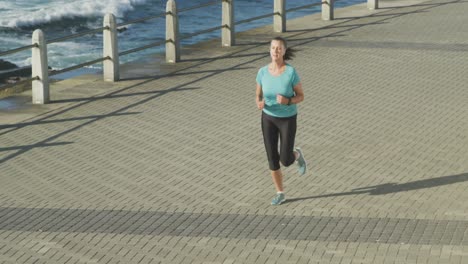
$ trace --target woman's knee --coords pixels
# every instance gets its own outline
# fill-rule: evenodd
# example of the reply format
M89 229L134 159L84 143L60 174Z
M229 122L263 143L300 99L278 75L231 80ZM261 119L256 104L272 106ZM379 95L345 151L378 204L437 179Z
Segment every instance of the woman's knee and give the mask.
M271 171L275 171L280 169L280 165L279 162L277 163L271 163L269 164L269 168Z
M286 158L288 159L281 159L281 164L285 167L287 167L293 164L295 160L293 156L292 158L290 157Z

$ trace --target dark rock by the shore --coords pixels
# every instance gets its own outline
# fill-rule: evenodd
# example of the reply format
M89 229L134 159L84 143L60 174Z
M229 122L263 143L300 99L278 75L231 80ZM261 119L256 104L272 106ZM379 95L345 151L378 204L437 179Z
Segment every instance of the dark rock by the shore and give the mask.
M8 97L13 94L22 92L26 90L31 89L31 83L29 82L20 84L21 81L31 76L32 70L30 66L24 67L20 67L10 62L0 59L0 98ZM7 88L9 84L15 84L15 86Z
M31 66L22 67L18 67L18 66L10 62L0 59L0 83L7 83L11 81L14 82L20 79L20 77L30 77L32 72L31 67Z
M6 61L2 59L0 59L0 71L10 70L11 69L18 68L18 66L10 62Z

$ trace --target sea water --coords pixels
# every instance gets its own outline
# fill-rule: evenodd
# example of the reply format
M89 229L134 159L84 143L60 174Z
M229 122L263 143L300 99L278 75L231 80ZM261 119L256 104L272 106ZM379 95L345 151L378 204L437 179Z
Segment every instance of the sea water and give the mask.
M164 13L166 5L166 0L57 0L53 1L41 0L0 0L0 52L31 44L32 32L36 29L41 29L44 33L47 40L58 38L96 28L102 27L103 18L108 12L115 15L119 23ZM48 45L48 54L49 66L55 69L61 69L102 57L102 33L97 33ZM125 30L118 33L119 51L125 51L163 40L165 36L165 18L157 18L151 20L126 26ZM219 4L179 13L179 25L181 34L188 34L216 26L221 24L221 0ZM241 20L273 12L273 0L234 0L235 21ZM27 66L31 64L31 54L30 49L19 53L4 56L0 58L14 63L20 66ZM120 57L121 63L141 60L151 54L163 51L164 45ZM205 40L220 37L220 29L190 38L182 41L182 45L192 44ZM235 31L243 31L272 23L272 17L237 25ZM176 0L178 10L211 2L214 0ZM287 13L288 19L320 12L320 5L309 8ZM318 0L286 0L286 9L320 2ZM365 0L342 0L335 2L335 8L365 2ZM86 67L90 71L96 71L101 69L102 63Z

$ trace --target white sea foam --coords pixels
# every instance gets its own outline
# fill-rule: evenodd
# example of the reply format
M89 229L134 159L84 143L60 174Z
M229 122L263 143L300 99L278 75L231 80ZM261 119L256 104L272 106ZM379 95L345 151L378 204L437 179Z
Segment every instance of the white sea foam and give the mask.
M10 2L6 1L0 1L0 9L5 10L7 10L11 8L12 4Z
M2 15L0 18L0 27L4 27L15 28L33 26L62 20L68 18L77 18L82 17L86 18L93 17L101 17L108 13L112 13L118 17L122 17L127 12L133 10L135 5L144 4L147 0L102 0L98 1L94 0L67 0L53 1L53 4L49 3L38 4L36 1L26 1L17 1L15 6L10 5L6 11L1 11Z
M0 46L10 47L8 46L25 46L31 44L31 38L22 37L7 35L9 34L3 34L1 35Z
M92 60L97 58L102 55L101 46L92 45L90 44L70 42L59 42L59 43L48 44L48 62L51 67L55 69L59 69L67 67L86 61ZM26 66L31 65L31 54L29 50L24 52L14 54L5 59L9 61L14 63L19 66ZM20 46L29 44L29 42L27 43L22 42Z

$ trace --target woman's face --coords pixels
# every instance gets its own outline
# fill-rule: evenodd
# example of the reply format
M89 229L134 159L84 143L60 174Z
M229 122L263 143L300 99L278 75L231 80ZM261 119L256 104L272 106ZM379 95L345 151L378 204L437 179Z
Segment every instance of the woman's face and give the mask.
M283 59L284 53L285 55L286 50L282 42L282 41L277 40L273 40L271 41L270 50L270 54L272 61L282 61Z

